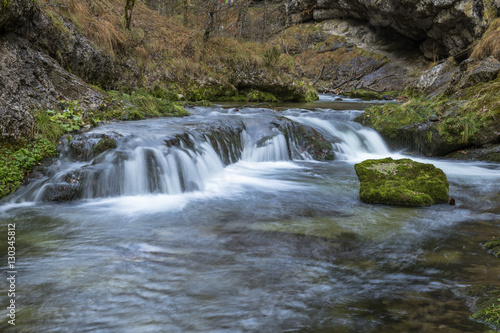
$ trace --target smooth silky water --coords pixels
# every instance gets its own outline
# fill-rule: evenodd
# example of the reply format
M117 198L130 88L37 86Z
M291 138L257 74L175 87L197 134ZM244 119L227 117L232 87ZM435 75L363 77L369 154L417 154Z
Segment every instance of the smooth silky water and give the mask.
M15 329L2 320L1 331L30 332L415 332L487 332L488 327L471 320L467 301L457 293L461 287L477 283L499 284L498 259L487 255L478 243L498 235L500 220L500 164L416 158L443 168L450 182L450 194L456 198L456 206L440 205L423 208L408 208L360 203L358 195L359 185L353 165L367 158L404 157L404 152L390 152L378 134L351 121L363 111L349 110L345 103L340 111L329 108L328 98L323 97L310 109L289 108L283 111L253 108L194 108L189 118L159 119L115 123L95 128L94 133L119 133L118 148L96 157L97 162L75 162L62 156L53 177L41 179L4 200L0 207L0 235L6 235L7 223L16 223L17 313ZM280 115L312 127L334 143L337 159L327 162L312 161L305 152L288 153L286 139L267 124ZM240 147L231 146L238 159L224 163L217 153L218 148L196 132L200 123L241 122L246 126L239 138ZM82 199L65 203L43 202L44 188L61 179L60 173L81 169L90 169L94 181L88 183ZM192 137L193 146L166 147L164 138L188 131ZM5 278L0 293L0 304L8 304ZM3 272L8 271L4 255L1 259ZM8 247L4 236L1 247Z

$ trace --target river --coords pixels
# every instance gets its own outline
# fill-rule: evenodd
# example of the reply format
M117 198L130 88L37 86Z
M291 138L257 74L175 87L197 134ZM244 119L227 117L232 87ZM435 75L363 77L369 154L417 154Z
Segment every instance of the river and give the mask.
M44 177L3 200L0 206L0 245L6 250L7 224L16 224L16 326L7 325L4 314L0 329L4 332L431 332L487 332L489 327L471 320L468 300L459 294L460 287L480 283L499 284L500 272L497 258L487 255L478 243L499 235L500 209L500 164L411 157L437 166L447 174L456 205L434 205L425 209L363 204L358 197L359 184L353 165L367 158L408 157L402 152L390 151L377 133L352 121L359 113L359 101L332 102L329 96L322 96L320 101L303 107L289 106L277 109L242 107L195 107L190 117L109 123L89 132L116 135L118 147L88 161L76 161L62 155L50 177ZM333 142L334 161L315 161L285 140L269 123L281 116L313 128ZM80 199L67 202L45 202L46 189L76 170L86 170L89 180ZM239 137L227 137L216 145L200 129L200 123L216 128L227 123L244 125ZM8 304L8 285L3 278L0 295L3 314ZM179 145L167 146L164 141L183 133L189 133ZM7 257L2 250L0 266L7 276ZM225 159L220 154L222 144L227 145Z

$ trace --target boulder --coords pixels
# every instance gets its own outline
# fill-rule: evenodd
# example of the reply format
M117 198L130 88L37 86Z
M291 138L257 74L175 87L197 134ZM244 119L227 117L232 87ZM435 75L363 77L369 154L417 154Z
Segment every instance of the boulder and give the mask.
M453 58L448 58L447 61L440 63L428 70L423 73L412 83L411 87L430 95L434 96L442 92L450 87L450 82L452 78L458 72L458 68L454 62Z
M414 161L410 159L393 160L392 157L378 160L367 160L355 165L355 169L360 182L360 198L362 202L385 204L411 206L428 206L440 203L447 203L449 198L449 184L445 173L431 164L427 164Z
M459 70L452 76L448 93L452 92L458 88L461 89L471 87L479 83L486 82L496 79L500 71L500 62L492 56L482 60L474 59L468 59L459 64Z

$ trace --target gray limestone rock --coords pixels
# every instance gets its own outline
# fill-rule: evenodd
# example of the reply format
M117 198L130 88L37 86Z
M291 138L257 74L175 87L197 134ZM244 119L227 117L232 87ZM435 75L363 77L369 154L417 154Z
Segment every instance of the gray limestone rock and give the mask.
M352 18L364 20L373 27L390 27L402 35L421 43L421 50L427 58L446 57L460 53L472 44L485 30L492 19L497 16L500 9L500 1L478 0L388 0L384 1L362 0L293 0L291 8L299 12L306 12L312 10L314 19L318 21L339 18L343 19Z

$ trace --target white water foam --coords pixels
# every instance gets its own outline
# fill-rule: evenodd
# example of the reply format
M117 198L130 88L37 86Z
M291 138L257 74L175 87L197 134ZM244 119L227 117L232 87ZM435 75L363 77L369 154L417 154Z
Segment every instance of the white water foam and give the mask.
M391 153L384 141L377 132L368 128L355 129L351 124L344 122L337 122L333 123L327 120L309 117L301 117L289 116L288 118L295 121L312 127L324 133L337 139L338 143L332 144L336 154L336 159L347 160L353 162L361 161L370 158L388 157Z

